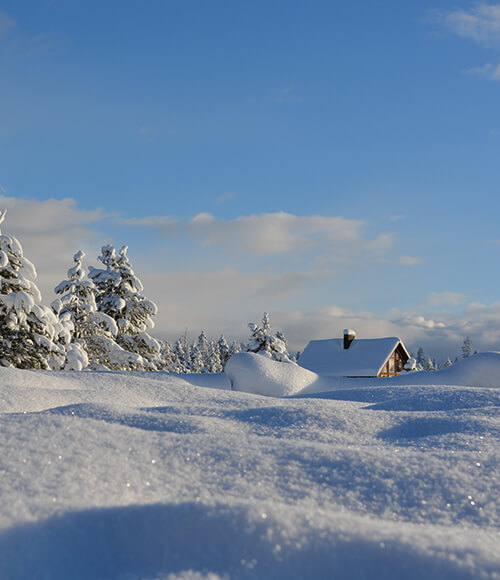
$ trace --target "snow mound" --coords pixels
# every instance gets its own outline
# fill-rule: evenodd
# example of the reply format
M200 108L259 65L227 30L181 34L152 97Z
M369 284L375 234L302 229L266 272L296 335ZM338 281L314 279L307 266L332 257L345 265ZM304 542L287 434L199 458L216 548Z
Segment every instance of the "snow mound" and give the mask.
M281 397L301 395L315 396L320 395L324 397L329 393L337 393L343 390L352 391L352 395L345 393L347 399L356 400L355 391L361 390L359 401L368 396L367 402L374 402L366 391L372 390L374 394L381 395L381 387L400 390L406 387L428 387L432 385L462 387L477 387L493 389L500 388L500 352L488 352L480 353L459 361L450 367L434 372L411 372L389 378L355 378L320 375L295 364L276 362L262 355L247 352L233 355L226 365L225 374L231 385L232 390L270 396ZM422 405L432 402L424 400L428 393L420 393L414 392ZM399 399L403 393L399 392L395 396ZM384 395L384 402L391 398ZM461 404L457 399L454 404ZM469 391L467 397L473 396Z
M299 393L305 388L314 386L320 390L321 379L318 374L291 363L276 362L260 354L247 352L234 354L226 364L225 372L230 381L232 390L277 397L294 395Z

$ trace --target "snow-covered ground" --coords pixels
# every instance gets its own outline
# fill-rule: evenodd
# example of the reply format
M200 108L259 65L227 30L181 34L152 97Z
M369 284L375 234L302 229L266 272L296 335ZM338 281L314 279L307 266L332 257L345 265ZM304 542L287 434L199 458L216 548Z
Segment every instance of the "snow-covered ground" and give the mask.
M257 355L238 355L229 362L226 375L171 375L159 373L49 372L0 368L0 490L0 580L157 579L396 579L443 580L500 578L500 353L483 353L436 373L417 373L391 379L353 380L318 376L292 364L275 363Z

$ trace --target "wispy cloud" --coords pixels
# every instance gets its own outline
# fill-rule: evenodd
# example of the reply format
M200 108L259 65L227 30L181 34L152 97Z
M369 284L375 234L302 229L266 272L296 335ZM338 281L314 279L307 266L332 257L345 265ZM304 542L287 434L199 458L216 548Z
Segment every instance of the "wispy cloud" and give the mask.
M10 197L0 194L0 210L7 209L7 215L2 227L2 234L12 235L19 239L23 247L24 253L35 265L39 274L38 285L44 298L52 296L54 287L65 275L67 270L72 264L72 256L78 249L85 249L88 244L98 248L104 241L101 236L97 237L95 227L105 216L102 210L83 211L78 208L74 199L57 200L53 199L42 201Z
M217 197L216 202L220 204L229 202L238 197L238 194L234 192L226 192L224 193L223 193Z
M424 261L423 259L419 257L409 256L400 256L398 260L398 263L403 266L409 267L413 267L419 265L421 265Z
M460 37L472 39L479 43L487 45L496 45L500 44L500 4L479 3L469 10L455 10L444 13L439 13L438 17L439 21Z
M449 306L456 307L461 305L466 301L466 296L460 293L453 292L447 291L442 292L433 292L427 295L426 299L426 303L432 307L441 306Z
M201 213L186 221L182 222L168 216L126 220L121 221L125 225L151 227L166 236L187 235L197 239L203 247L223 247L238 253L256 255L301 253L327 251L333 253L338 252L351 255L367 252L378 253L387 251L392 248L393 240L391 234L382 233L373 239L366 239L363 232L364 221L348 219L342 217L298 216L283 212L278 212L239 217L231 220L222 220L209 213Z
M13 20L4 13L0 11L0 38L5 35L6 35L9 30L15 26L15 21Z
M496 64L488 63L480 67L477 67L465 70L464 73L476 75L489 80L496 81L500 81L500 63Z
M469 9L459 9L446 12L441 12L437 13L437 21L444 26L460 37L470 39L483 46L496 49L500 46L500 4L491 4L482 2L475 5ZM478 76L491 81L500 81L500 62L491 61L483 65L463 70L464 73Z

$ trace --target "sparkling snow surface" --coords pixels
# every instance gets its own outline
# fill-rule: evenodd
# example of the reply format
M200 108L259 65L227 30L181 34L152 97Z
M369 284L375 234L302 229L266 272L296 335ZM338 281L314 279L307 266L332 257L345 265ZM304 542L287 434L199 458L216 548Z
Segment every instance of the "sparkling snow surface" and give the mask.
M0 488L0 580L159 579L326 579L443 580L500 578L500 353L483 353L436 373L415 373L392 379L344 379L320 377L292 364L276 363L258 355L237 355L229 364L227 375L171 375L159 373L47 372L0 368ZM262 392L266 384L275 395L289 393L299 397L282 398L229 390L231 383L235 389Z

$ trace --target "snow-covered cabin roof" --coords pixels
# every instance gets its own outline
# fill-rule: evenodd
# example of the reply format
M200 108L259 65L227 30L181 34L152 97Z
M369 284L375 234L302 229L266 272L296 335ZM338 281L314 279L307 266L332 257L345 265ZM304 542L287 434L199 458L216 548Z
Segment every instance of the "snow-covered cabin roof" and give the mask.
M387 360L400 343L405 353L409 358L409 355L401 340L395 336L386 338L364 339L354 339L347 350L342 339L311 340L300 357L298 363L303 367L319 374L350 377L377 377Z

